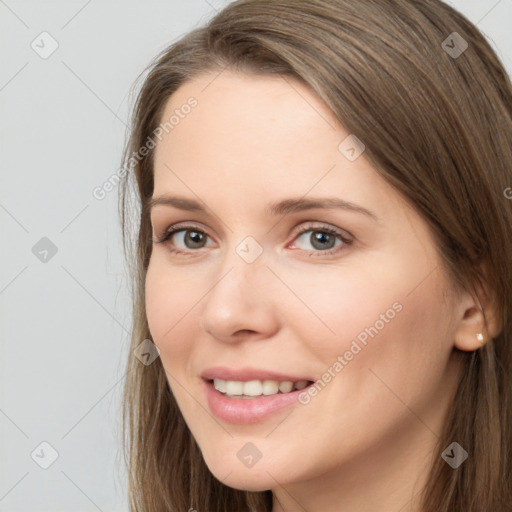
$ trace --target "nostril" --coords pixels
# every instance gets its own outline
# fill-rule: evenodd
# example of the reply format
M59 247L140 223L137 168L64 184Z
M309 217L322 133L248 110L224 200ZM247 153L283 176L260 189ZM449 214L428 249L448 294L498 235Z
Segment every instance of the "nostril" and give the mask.
M237 337L241 337L251 335L256 333L256 331L245 329L243 329L238 331L232 336Z

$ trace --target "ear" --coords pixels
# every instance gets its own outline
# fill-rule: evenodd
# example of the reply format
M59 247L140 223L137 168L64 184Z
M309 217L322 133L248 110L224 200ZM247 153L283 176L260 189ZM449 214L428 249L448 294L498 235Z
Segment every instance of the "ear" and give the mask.
M477 283L474 291L463 291L459 298L460 309L459 320L455 335L455 345L459 350L468 351L473 351L479 349L492 339L498 336L502 329L502 323L497 306L497 302L488 289L480 283Z

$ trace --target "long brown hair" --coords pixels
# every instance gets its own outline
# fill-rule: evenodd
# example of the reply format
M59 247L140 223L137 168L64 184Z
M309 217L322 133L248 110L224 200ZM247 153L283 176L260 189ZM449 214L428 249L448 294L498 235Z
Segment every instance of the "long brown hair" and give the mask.
M464 368L451 411L436 449L428 483L423 493L423 512L510 512L512 508L512 364L510 311L512 304L512 205L505 190L512 186L512 85L504 67L482 33L460 13L438 0L238 0L227 6L204 26L193 30L163 51L148 68L134 106L130 138L125 149L119 202L124 244L133 277L133 331L124 392L123 427L124 454L129 468L130 510L141 512L185 511L193 508L200 512L272 511L272 491L248 492L226 487L210 473L171 393L160 359L147 366L134 357L133 350L150 335L145 314L144 282L151 251L151 225L146 205L153 192L153 150L141 157L141 148L150 146L168 98L185 82L206 71L220 72L227 68L247 73L288 75L309 85L325 101L348 131L365 142L365 155L379 173L411 201L433 230L438 248L454 281L472 292L479 283L492 292L495 307L502 317L502 331L479 350L463 353ZM455 440L469 453L469 459L454 471L440 455Z

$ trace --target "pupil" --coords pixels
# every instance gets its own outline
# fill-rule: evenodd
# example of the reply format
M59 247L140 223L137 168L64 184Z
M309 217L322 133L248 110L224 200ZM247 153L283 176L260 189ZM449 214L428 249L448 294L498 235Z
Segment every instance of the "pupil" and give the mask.
M312 234L313 239L312 240L312 245L317 248L324 249L333 247L331 243L328 248L325 243L321 243L327 241L327 245L329 241L329 238L331 242L335 239L330 234L322 232L317 232ZM320 246L318 248L315 244L317 243L320 242Z
M198 232L192 231L188 231L187 234L186 239L187 237L187 241L191 241L192 244L201 244L201 239L203 234Z

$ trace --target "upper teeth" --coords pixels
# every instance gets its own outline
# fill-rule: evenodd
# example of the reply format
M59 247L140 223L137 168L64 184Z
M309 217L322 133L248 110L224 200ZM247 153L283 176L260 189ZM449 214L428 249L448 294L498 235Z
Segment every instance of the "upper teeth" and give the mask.
M239 381L234 381L219 379L214 379L214 386L217 390L230 396L241 395L251 396L268 395L272 395L276 394L280 391L282 393L288 393L294 389L298 390L302 389L308 385L308 381L304 380L296 382L288 381L284 381L280 382L275 380L254 380L245 382Z

